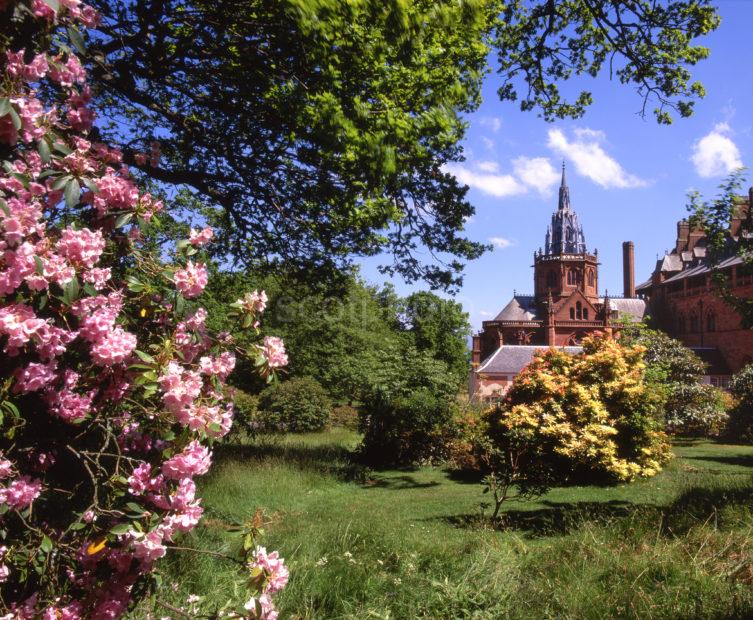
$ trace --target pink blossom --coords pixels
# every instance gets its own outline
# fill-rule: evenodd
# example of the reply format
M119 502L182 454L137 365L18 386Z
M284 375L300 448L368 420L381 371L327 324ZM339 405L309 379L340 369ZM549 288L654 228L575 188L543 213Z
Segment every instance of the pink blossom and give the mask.
M214 358L206 356L200 358L199 363L202 372L210 376L215 375L224 381L234 368L236 363L236 359L233 353L227 351Z
M47 401L52 414L68 422L76 422L84 418L89 414L92 401L95 393L91 392L85 395L78 394L67 387L60 390L51 390L47 392Z
M250 313L261 313L265 310L268 299L265 291L258 292L256 290L251 293L247 293L243 298L238 300L236 303L242 306L244 310Z
M164 393L162 399L165 406L168 410L174 413L178 413L183 409L189 407L202 391L203 383L200 374L194 371L184 371L179 364L171 361L168 365L167 372L158 379L160 386Z
M146 534L132 530L128 533L132 540L133 556L144 561L144 562L151 563L163 557L166 553L166 548L163 543L165 532L158 527Z
M192 261L188 261L186 268L177 270L174 277L177 289L188 299L198 296L204 289L208 281L208 273L205 265L201 263L195 265Z
M134 334L124 331L121 327L117 326L108 334L92 346L91 351L92 360L99 366L110 366L122 362L131 355L137 345L137 338Z
M30 363L26 368L17 370L15 374L16 380L14 387L14 392L26 393L36 391L46 387L57 378L56 369L57 364L54 360L46 364L34 363Z
M79 60L75 55L70 55L65 64L58 64L50 69L49 74L51 78L62 86L67 87L72 86L75 82L84 83L86 79L86 73Z
M252 598L244 604L244 608L252 614L255 619L257 616L257 608L260 608L261 612L257 620L278 620L278 613L275 608L270 596L264 592L257 598Z
M42 0L32 0L32 10L35 16L47 19L50 21L54 20L56 15L54 10L47 4Z
M62 256L77 265L81 265L88 268L92 268L98 261L105 247L105 242L100 230L94 232L86 228L79 230L75 230L68 228L63 231L59 240L56 245L56 251Z
M266 360L269 368L274 368L286 366L288 364L288 360L283 341L281 338L273 336L266 336L262 347L260 347L262 354Z
M18 52L6 51L6 72L13 77L18 77L22 76L24 67L24 54L25 50L21 48Z
M209 469L211 462L211 454L208 449L200 444L197 440L193 440L184 448L182 452L165 461L162 466L162 472L167 478L174 479L178 479L205 474Z
M278 550L268 553L264 547L257 546L254 555L254 560L251 566L261 568L264 572L266 580L264 592L270 594L274 593L284 588L288 581L289 577L289 572L284 564L284 560L279 557Z
M0 479L4 479L9 477L12 473L12 462L9 460L4 458L0 452Z
M205 227L202 231L197 231L191 228L189 241L191 245L196 246L201 246L211 241L214 235L213 229L210 227Z
M111 268L93 268L84 273L83 278L84 282L90 283L96 290L100 290L106 287L111 277Z
M156 493L160 492L164 484L164 478L161 473L154 477L151 477L152 467L149 463L143 462L133 469L132 475L128 478L129 490L132 495L143 495L149 493Z
M87 523L92 523L97 520L97 518L96 514L93 510L89 509L90 510L85 511L82 516L82 520Z
M25 66L23 74L26 81L31 82L38 81L46 76L49 69L47 58L45 54L39 54L34 57L31 63Z
M24 476L12 482L5 488L0 488L0 503L6 503L11 509L20 510L27 508L41 493L42 484L40 480L31 478L27 476Z

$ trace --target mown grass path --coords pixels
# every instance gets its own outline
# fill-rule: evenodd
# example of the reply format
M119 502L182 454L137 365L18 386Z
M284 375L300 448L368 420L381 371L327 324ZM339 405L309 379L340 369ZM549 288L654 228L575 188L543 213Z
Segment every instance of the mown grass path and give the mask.
M289 586L278 599L282 618L694 618L753 618L753 447L690 442L675 445L676 458L657 478L611 487L556 488L538 502L508 507L505 531L495 531L480 517L481 487L476 481L455 479L441 468L377 472L362 472L347 457L358 438L350 431L336 430L326 433L276 439L219 449L214 470L200 485L210 524L188 538L186 544L214 551L231 552L236 541L221 529L222 523L248 519L259 508L271 518L263 544L280 550L293 573ZM167 562L166 582L160 598L179 605L191 593L222 603L233 590L237 573L217 558L177 553Z

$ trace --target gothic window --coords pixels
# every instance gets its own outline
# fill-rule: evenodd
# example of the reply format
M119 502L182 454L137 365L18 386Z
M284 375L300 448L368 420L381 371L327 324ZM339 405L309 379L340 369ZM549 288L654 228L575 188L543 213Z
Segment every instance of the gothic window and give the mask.
M583 319L585 320L589 320L589 315L588 308L584 308L583 311Z
M574 276L574 270L570 269L567 274L567 284L570 285L574 284L575 277Z
M547 287L550 288L556 288L557 284L557 272L553 270L552 270L548 272L547 277Z
M697 314L693 312L690 316L690 331L691 333L695 333L699 331L699 319Z
M716 322L715 313L711 310L707 315L707 320L706 327L708 332L714 332L716 329Z
M571 307L569 313L570 311L570 318L571 320L575 320L575 308Z
M677 319L678 327L678 333L680 334L684 334L686 330L686 322L684 314L680 313L682 314L679 314Z
M589 270L588 273L588 286L593 288L594 284L594 274L593 270Z
M576 304L576 318L580 321L583 317L582 312L582 305L580 301L579 300Z

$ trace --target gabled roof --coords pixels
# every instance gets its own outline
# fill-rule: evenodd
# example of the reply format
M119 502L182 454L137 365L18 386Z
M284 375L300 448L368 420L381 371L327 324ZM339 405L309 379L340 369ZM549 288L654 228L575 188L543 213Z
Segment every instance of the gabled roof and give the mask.
M611 311L617 310L619 314L627 315L636 320L639 321L643 319L646 313L646 303L643 299L637 298L630 298L610 297L609 299ZM600 298L599 302L604 303L604 299Z
M531 362L536 352L548 350L550 347L544 346L512 345L502 345L497 350L484 360L478 369L477 373L501 374L515 375ZM565 352L571 355L575 355L582 352L582 347L574 346L568 346L564 347L552 347Z
M515 295L512 299L494 319L496 321L529 321L537 319L537 309L534 296L522 295Z

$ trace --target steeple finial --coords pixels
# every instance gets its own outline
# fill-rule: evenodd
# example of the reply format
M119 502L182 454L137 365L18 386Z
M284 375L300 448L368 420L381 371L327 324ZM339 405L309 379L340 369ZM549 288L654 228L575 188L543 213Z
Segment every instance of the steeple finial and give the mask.
M562 167L562 175L561 186L559 190L559 198L558 211L568 210L569 212L570 206L569 189L567 185L565 171L565 162L563 158Z

